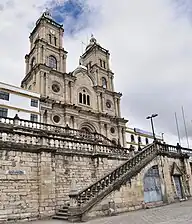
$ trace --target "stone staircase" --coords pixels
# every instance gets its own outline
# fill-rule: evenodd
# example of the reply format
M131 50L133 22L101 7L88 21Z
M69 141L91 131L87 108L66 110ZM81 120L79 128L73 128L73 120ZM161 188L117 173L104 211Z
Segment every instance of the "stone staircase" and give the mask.
M99 202L113 191L120 189L120 187L133 177L135 176L149 163L159 154L173 155L178 154L187 154L189 149L182 148L178 149L177 147L169 145L159 143L158 141L154 143L147 146L140 152L135 155L124 163L102 178L88 187L79 192L72 192L69 194L70 200L70 205L68 208L64 207L65 208L59 210L53 218L58 219L63 219L71 221L71 222L76 221L82 221L83 215Z
M68 203L69 204L66 203L62 208L57 211L56 215L51 218L55 219L64 220L68 220L68 212L70 204Z
M126 183L128 179L134 176L154 158L156 157L158 149L156 144L152 144L147 146L140 152L111 172L102 178L85 189L79 192L72 192L69 196L71 200L70 206L67 208L65 207L59 210L53 218L56 219L60 219L72 221L81 221L82 215L93 207L97 203L110 193L115 190L120 188L122 184Z

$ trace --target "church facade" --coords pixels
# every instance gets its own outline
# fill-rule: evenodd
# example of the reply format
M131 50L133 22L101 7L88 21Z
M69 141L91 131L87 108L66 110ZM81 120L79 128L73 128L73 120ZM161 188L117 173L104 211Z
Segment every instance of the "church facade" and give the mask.
M88 132L96 132L101 134L110 139L114 144L118 144L125 147L126 143L125 132L127 120L121 117L120 102L122 94L114 91L114 73L111 71L109 63L110 53L99 44L96 39L92 36L84 54L80 56L79 65L73 72L66 72L67 52L63 43L63 39L64 31L63 26L53 20L49 12L45 12L38 20L35 27L30 34L30 52L25 56L26 68L26 73L21 85L22 88L41 94L41 122L62 126L69 126L70 128L82 130Z

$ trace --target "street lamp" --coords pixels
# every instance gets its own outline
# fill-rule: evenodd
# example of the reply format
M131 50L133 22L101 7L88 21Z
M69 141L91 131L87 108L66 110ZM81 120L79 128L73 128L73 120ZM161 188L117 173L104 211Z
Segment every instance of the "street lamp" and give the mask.
M150 119L151 120L151 124L153 136L154 140L156 140L154 128L153 119L154 118L158 116L158 114L152 114L152 115L147 117L146 119Z
M164 133L163 132L161 133L162 137L162 141L164 142Z

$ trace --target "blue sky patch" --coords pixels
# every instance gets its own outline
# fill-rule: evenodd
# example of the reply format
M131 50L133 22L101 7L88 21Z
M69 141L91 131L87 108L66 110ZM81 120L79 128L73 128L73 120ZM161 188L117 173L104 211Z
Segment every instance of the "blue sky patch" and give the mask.
M52 10L52 15L55 21L59 23L63 23L66 35L72 35L83 29L89 27L89 17L94 14L95 10L94 8L90 8L90 7L87 2L87 0L71 0L63 1L62 0L60 4L54 0L52 3L51 12ZM55 6L52 5L56 4L55 5Z

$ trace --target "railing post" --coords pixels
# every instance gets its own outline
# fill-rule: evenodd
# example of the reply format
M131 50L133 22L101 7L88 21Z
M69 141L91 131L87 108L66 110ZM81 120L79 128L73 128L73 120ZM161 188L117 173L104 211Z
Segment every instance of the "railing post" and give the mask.
M70 205L68 210L68 214L69 214L68 220L72 222L75 221L80 221L80 217L78 217L78 215L80 211L80 209L78 207L78 203L77 199L78 195L78 192L76 188L76 183L74 179L72 179L71 188L71 190L69 194L70 201Z

